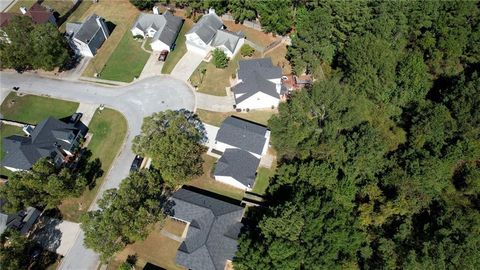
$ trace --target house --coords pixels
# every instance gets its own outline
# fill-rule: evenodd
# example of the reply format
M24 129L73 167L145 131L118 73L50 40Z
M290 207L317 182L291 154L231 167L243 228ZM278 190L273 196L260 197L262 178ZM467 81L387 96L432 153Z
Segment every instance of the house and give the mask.
M4 12L0 12L0 38L5 39L3 40L8 40L8 36L1 28L7 26L12 18L16 16L26 16L32 19L33 24L38 24L51 23L57 27L56 19L53 12L49 10L37 2L35 2L28 10L24 7L19 8L21 13Z
M270 137L270 131L265 127L239 118L230 116L225 119L219 129L215 138L215 142L213 148L218 152L225 152L226 149L240 149L248 152L255 157L260 159L264 155L266 154Z
M133 36L142 36L143 38L148 37L153 38L150 45L153 51L171 50L174 47L177 36L180 31L183 24L183 19L174 15L168 11L161 15L159 14L154 14L140 13L131 30Z
M26 235L30 230L40 215L40 211L33 207L28 207L24 210L20 211L15 214L8 214L3 212L2 209L5 201L0 199L0 235L8 229L14 229L19 231L22 235Z
M217 133L212 149L212 151L221 155L217 163L213 174L216 181L230 185L240 189L251 190L256 178L256 172L262 156L266 154L270 137L270 132L263 126L234 117L228 117L223 122Z
M72 48L78 53L84 56L89 57L93 57L101 46L109 36L109 30L103 18L95 14L93 14L86 19L83 23L66 23L66 34L69 39L69 43Z
M177 251L176 258L176 263L188 269L197 270L224 270L227 262L232 260L237 250L237 241L240 230L243 226L241 222L244 212L244 208L239 205L228 202L190 190L183 188L173 194L170 200L173 204L171 217L187 223L186 232L186 236Z
M282 96L288 91L282 84L282 69L273 65L271 58L259 58L261 59L240 60L237 72L237 80L232 89L234 96L237 110L264 109L277 107Z
M51 117L49 117L36 126L30 133L28 129L24 129L28 136L24 136L14 135L4 138L4 150L6 154L0 165L12 171L29 170L40 158L50 157L55 165L60 166L72 160L76 151L80 145L80 141L84 138L86 131L79 127L78 123L66 123Z
M256 172L260 162L260 160L249 152L239 149L231 148L233 149L226 149L219 160L217 162L214 173L215 180L235 187L241 189L246 189L250 190L253 186L256 176Z
M240 32L236 33L225 30L222 20L218 17L213 9L210 9L208 14L204 15L186 34L186 42L187 50L206 56L213 49L217 48L225 52L228 58L232 58L241 48L244 42L244 35Z

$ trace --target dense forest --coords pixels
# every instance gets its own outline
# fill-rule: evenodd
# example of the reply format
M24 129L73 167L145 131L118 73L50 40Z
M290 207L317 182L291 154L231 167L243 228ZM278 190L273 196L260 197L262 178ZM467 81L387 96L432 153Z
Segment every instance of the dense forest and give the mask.
M323 66L327 79L318 80L309 90L297 93L279 108L279 113L270 120L272 143L278 154L278 168L268 190L266 207L250 208L234 262L235 269L473 269L480 269L480 10L478 1L318 1L265 1L260 5L268 5L270 14L282 14L286 8L296 23L291 28L292 44L288 50L288 57L297 73L315 73ZM249 3L253 1L231 1Z

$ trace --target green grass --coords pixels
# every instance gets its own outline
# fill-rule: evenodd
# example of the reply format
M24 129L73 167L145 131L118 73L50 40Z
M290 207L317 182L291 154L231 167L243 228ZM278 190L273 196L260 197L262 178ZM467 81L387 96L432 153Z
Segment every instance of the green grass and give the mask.
M274 170L262 167L260 167L257 172L257 175L255 183L252 192L262 195L265 194L270 182L270 178L274 175Z
M24 132L23 132L21 127L14 126L12 125L2 124L0 127L0 161L1 159L2 161L5 156L3 141L4 138L13 135L24 135ZM5 167L0 167L0 174L5 176L10 177L12 176L13 172L4 168Z
M104 79L125 82L129 82L133 81L134 77L139 77L150 55L150 54L141 49L141 42L135 40L129 30L127 31L116 48L111 55L101 72L99 78Z
M121 113L111 109L105 109L102 111L96 111L89 126L89 133L93 134L92 140L87 147L92 153L92 159L99 158L102 163L103 176L97 179L95 187L91 189L87 189L79 198L69 198L63 201L59 208L62 214L64 219L75 222L78 222L80 215L86 212L94 199L103 181L119 151L124 142L128 126L126 120Z
M79 105L79 103L45 97L30 95L18 96L12 91L5 99L0 107L0 111L5 119L17 121L32 124L37 124L41 121L50 116L59 119L67 117L75 113Z
M276 110L262 110L246 112L219 112L197 109L196 113L202 121L202 122L216 126L220 126L223 121L229 116L233 115L238 117L244 119L266 126L268 124L268 120L272 117L272 115L276 113Z
M162 74L170 74L174 68L175 66L187 51L186 44L185 45L186 39L185 35L192 26L193 22L189 20L185 20L181 30L177 38L176 42L176 46L174 50L169 53L167 58L162 68Z

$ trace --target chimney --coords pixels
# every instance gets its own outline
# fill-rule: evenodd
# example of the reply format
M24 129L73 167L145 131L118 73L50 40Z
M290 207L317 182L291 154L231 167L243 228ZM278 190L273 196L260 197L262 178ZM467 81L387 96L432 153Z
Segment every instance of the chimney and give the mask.
M96 21L98 25L102 30L103 33L105 37L106 40L109 36L106 29L104 28L106 28L105 24L101 21L101 17L97 16L96 19Z
M27 11L26 7L22 7L24 6L20 7L20 10L23 15L24 15L28 12Z
M153 9L153 13L157 15L159 14L159 10L157 6L154 6Z

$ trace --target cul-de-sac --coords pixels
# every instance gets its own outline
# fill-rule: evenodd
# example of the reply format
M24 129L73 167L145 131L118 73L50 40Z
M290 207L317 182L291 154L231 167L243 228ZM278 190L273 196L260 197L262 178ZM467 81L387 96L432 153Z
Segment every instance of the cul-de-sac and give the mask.
M0 0L0 269L144 270L397 269L480 269L480 1L473 1L233 0Z

